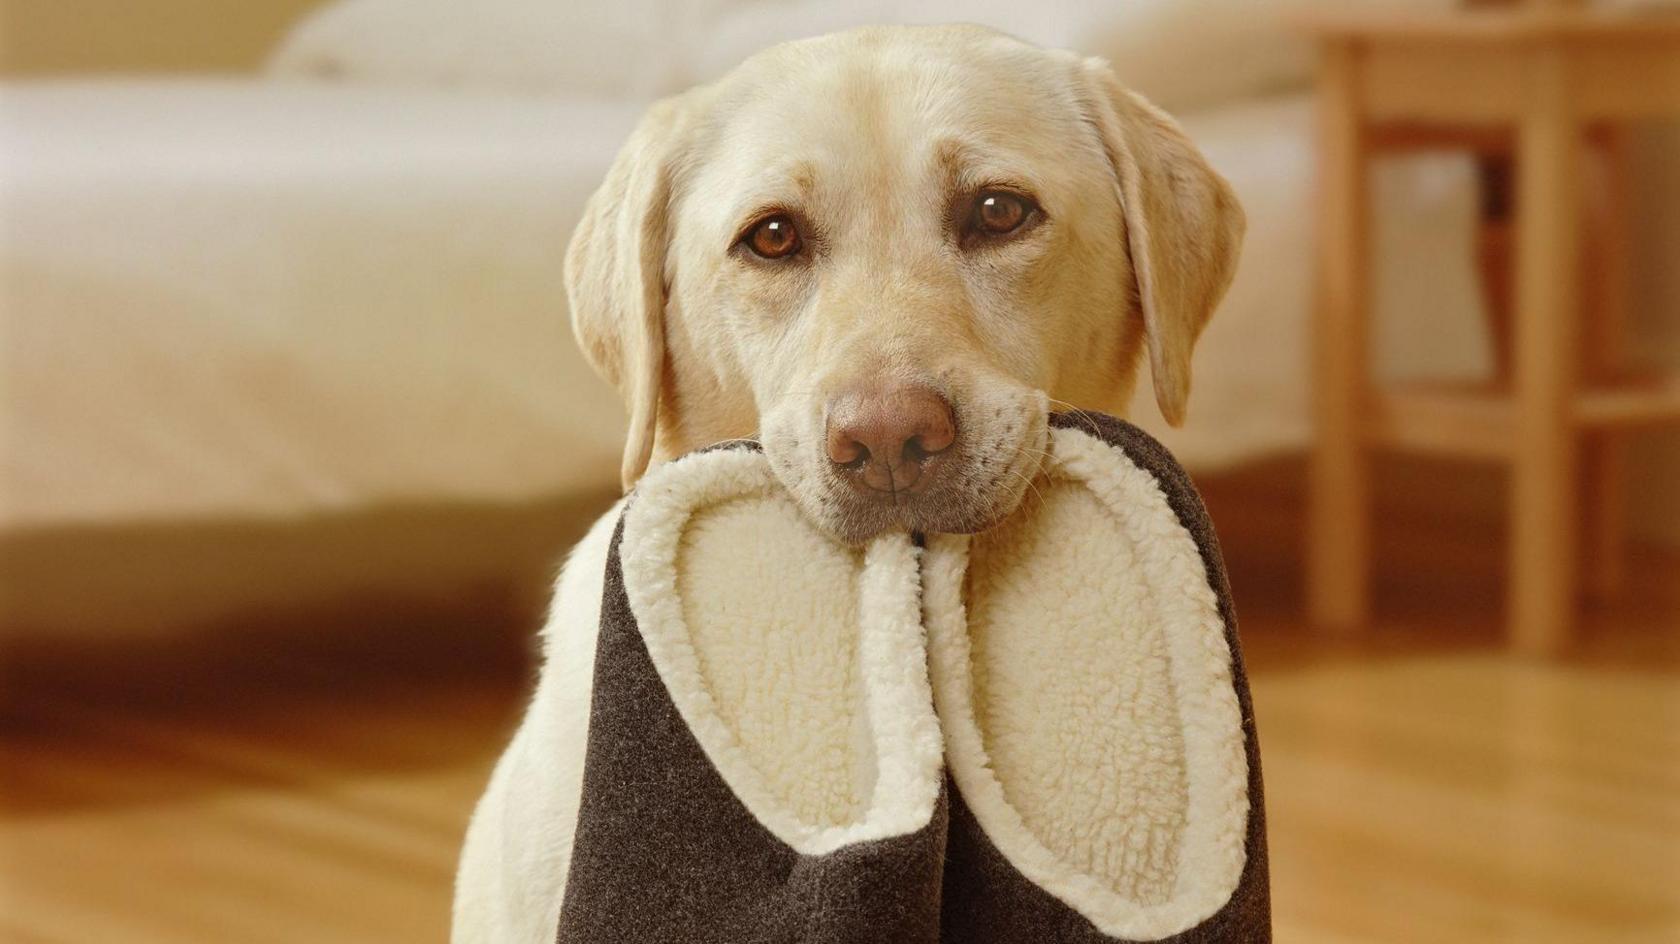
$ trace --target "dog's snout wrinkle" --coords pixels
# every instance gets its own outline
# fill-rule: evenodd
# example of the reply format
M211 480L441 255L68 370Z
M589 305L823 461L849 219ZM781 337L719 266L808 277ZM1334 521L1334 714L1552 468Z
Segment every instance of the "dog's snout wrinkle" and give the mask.
M937 391L922 385L895 384L878 389L848 391L831 400L827 418L826 449L828 460L857 487L896 502L899 494L918 490L935 473L940 458L956 441L956 425L950 405Z

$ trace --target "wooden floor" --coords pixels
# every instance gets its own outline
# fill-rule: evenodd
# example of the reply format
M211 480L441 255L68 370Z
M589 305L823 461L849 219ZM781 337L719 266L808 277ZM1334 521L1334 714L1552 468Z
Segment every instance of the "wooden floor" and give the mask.
M1208 492L1226 538L1249 657L1264 753L1277 935L1279 942L1680 942L1680 566L1669 560L1644 561L1625 599L1589 615L1585 642L1566 659L1543 663L1504 658L1494 634L1497 545L1482 531L1458 527L1397 533L1384 560L1383 621L1359 639L1325 640L1301 629L1287 541L1293 506L1247 490ZM467 813L527 693L525 671L502 654L477 659L456 648L437 660L390 640L355 657L258 647L203 663L158 657L97 660L77 666L11 664L0 732L0 940L8 942L420 942L446 937L452 865Z

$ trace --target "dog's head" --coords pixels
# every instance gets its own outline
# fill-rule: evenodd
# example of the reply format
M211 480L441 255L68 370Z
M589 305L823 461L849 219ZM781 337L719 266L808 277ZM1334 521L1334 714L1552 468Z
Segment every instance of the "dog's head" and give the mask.
M623 476L630 485L651 462L709 442L757 434L779 478L814 521L842 538L859 541L891 526L956 533L982 529L1014 509L1041 464L1049 402L1113 408L1131 394L1139 350L1147 345L1157 403L1171 422L1182 418L1189 386L1191 347L1232 277L1244 216L1227 186L1166 115L1119 86L1105 62L1035 47L977 27L896 27L859 30L780 46L755 56L722 80L653 106L589 204L568 252L566 275L576 334L592 364L624 393L632 418Z

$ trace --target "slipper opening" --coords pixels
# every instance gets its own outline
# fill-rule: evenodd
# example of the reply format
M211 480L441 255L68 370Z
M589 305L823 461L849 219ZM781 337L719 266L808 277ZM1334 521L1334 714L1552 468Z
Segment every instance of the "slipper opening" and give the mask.
M642 484L627 513L621 550L628 596L644 640L674 702L717 770L756 819L794 849L813 855L851 842L910 832L928 822L939 787L939 737L925 674L919 626L917 552L904 535L883 538L863 550L838 543L812 526L773 477L761 453L726 449L685 458Z
M827 540L804 522L790 499L778 491L736 497L693 512L681 534L674 579L701 676L720 717L771 794L803 823L821 827L841 826L857 821L867 808L874 785L876 759L859 682L858 634L861 552Z
M1228 900L1242 874L1247 814L1244 738L1223 620L1195 540L1174 514L1154 477L1131 462L1122 451L1076 429L1054 430L1050 466L1023 509L994 529L971 538L942 537L930 546L926 604L932 641L935 693L944 719L953 777L990 840L1020 871L1110 935L1145 941L1179 932L1207 918Z

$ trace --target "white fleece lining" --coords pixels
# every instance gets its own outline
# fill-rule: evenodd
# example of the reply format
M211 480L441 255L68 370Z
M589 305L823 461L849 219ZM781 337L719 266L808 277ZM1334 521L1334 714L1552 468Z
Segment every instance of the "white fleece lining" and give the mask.
M681 715L724 780L763 826L800 854L818 855L852 843L906 834L928 825L942 781L940 733L926 673L925 639L920 620L918 552L905 534L884 535L857 552L832 551L812 574L800 554L780 554L787 567L764 573L777 552L762 548L729 552L728 542L689 535L696 525L704 532L709 510L733 506L737 521L724 527L738 544L739 525L766 516L789 516L771 529L783 537L810 527L782 493L762 453L728 449L698 454L660 467L641 482L625 516L619 551L629 602L651 658ZM768 620L778 632L808 632L812 648L855 659L855 685L832 684L815 693L799 682L811 679L811 667L721 665L751 650L714 645L726 627L691 628L679 589L687 582L678 573L688 554L728 554L744 566L729 587L706 587L707 609L730 596L747 603L732 610L728 619ZM779 615L768 617L758 602L808 595L799 612L808 619L853 619L856 625L800 627ZM856 588L856 605L812 606L810 599L848 585ZM834 553L861 559L861 572L852 580L835 580ZM708 561L687 576L724 580L730 562ZM852 718L845 736L821 728L837 718ZM743 737L767 740L744 745ZM779 645L783 657L796 650Z
M1129 559L1135 571L1117 585L1094 573L1086 580L983 586L991 569L969 555L996 553L987 538L943 535L931 539L924 561L924 605L936 706L943 725L950 773L991 842L1022 874L1086 917L1104 934L1140 941L1163 938L1200 924L1226 903L1240 879L1245 860L1248 795L1243 733L1222 619L1195 540L1177 519L1155 479L1116 449L1079 430L1056 429L1041 497L1016 514L1054 513L1057 502L1086 514L1090 525L1069 531L1061 527L1068 515L1056 515L1059 531L1041 538L1067 544L1035 551L1029 539L1010 549L1011 563L999 573L1029 574L1033 552L1093 563ZM1024 588L1043 588L1045 617L1087 613L1088 627L1045 626L1020 606L975 620L987 637L975 646L968 615ZM1107 664L1115 686L1081 704L1062 691L1087 663ZM1140 834L1132 822L1110 831L1090 813L1105 808L1153 819ZM1033 657L1032 646L1075 643L1083 633L1088 641L1081 651L1056 651L1051 660ZM1050 717L1031 701L1039 697L1086 712L1077 718ZM1122 662L1113 662L1115 635L1141 650ZM1082 608L1067 598L1093 587L1105 596ZM1065 677L1044 677L1052 660L1068 668ZM1096 501L1069 500L1069 489L1086 490ZM1115 586L1126 587L1125 599L1111 599ZM988 647L996 657L977 665Z
M731 499L693 511L680 541L676 575L690 640L713 703L752 766L801 822L841 826L859 817L874 785L874 750L863 712L857 662L860 550L833 541L808 525L784 490Z

